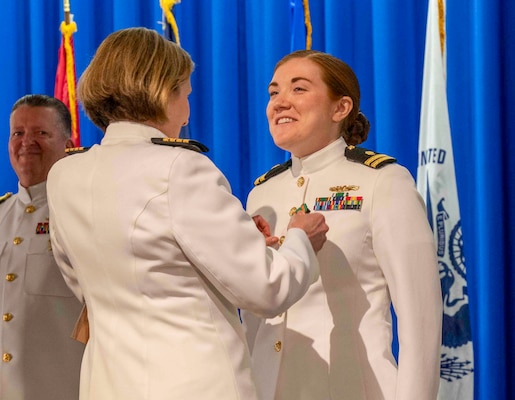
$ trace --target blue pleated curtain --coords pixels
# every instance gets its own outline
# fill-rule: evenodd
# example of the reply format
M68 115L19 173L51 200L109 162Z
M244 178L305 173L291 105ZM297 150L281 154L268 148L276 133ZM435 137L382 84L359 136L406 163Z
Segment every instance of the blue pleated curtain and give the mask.
M515 270L513 256L514 228L515 167L509 156L515 151L515 140L510 127L515 125L515 3L511 0L454 0L447 3L448 100L464 238L475 362L475 398L481 400L515 398L515 369L511 363L515 356ZM265 114L267 87L276 61L291 50L291 0L183 0L174 9L182 45L192 56L197 66L192 79L190 136L205 143L211 149L209 156L227 176L236 195L244 202L254 179L285 158L285 152L275 148L269 135ZM418 138L427 1L390 0L310 0L313 49L330 52L353 66L361 82L363 111L373 124L365 146L394 156L416 176ZM60 43L59 25L63 18L61 0L5 0L0 5L0 115L4 132L0 137L0 193L16 190L17 180L10 167L7 150L9 112L14 100L27 93L53 93L58 47ZM158 0L71 0L71 6L79 29L74 36L78 76L84 70L100 42L112 31L127 27L143 26L160 31L162 16ZM103 135L81 114L82 145L98 143Z

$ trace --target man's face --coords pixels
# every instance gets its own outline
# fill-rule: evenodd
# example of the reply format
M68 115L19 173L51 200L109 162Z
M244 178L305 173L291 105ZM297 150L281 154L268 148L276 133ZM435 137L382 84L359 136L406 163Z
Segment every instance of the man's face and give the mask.
M64 128L60 122L57 111L49 107L35 107L22 105L13 112L10 117L10 137L8 146L11 165L16 173L20 182L23 187L28 187L46 180L48 172L54 163L65 156L65 147L72 147L72 141L65 136Z

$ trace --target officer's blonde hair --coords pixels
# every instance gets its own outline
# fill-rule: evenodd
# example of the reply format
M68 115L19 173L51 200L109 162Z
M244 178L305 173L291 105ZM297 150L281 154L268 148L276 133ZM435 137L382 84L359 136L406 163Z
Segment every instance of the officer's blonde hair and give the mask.
M143 122L148 121L162 123L167 121L166 108L169 100L177 91L180 85L188 79L193 71L194 65L188 53L174 43L167 40L155 31L144 28L128 28L110 34L101 44L92 60L78 81L78 98L92 122L103 130L112 122L121 121Z

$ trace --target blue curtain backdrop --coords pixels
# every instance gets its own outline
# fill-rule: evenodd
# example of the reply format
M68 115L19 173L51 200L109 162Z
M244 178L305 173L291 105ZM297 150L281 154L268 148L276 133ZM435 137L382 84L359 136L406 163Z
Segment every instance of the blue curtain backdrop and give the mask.
M512 199L515 195L515 168L509 157L515 150L515 140L510 127L515 126L515 3L511 0L453 0L447 2L448 64L448 99L464 238L475 357L475 398L481 400L515 398L515 342L515 272L513 254L515 220ZM184 0L173 9L178 23L182 47L189 51L197 65L192 80L190 136L205 143L211 149L209 156L227 176L236 195L244 202L254 179L285 158L285 153L275 148L269 136L265 114L267 87L275 62L290 50L292 14L289 0ZM392 154L416 176L418 138L427 1L389 0L310 0L314 49L330 52L348 62L359 76L362 89L362 111L371 119L372 129L366 147ZM0 192L16 191L17 180L10 166L7 151L9 113L14 100L27 93L52 94L60 39L59 25L63 18L61 0L6 0L0 4L0 118L3 133L0 137ZM78 25L75 41L77 75L81 74L101 41L112 31L133 26L143 26L160 31L162 18L158 0L72 0L72 12ZM103 135L81 114L82 145L97 144Z

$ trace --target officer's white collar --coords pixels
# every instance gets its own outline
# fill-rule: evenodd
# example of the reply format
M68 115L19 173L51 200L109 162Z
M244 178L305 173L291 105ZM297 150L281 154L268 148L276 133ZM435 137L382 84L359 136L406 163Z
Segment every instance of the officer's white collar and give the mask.
M46 181L31 186L27 188L23 187L19 181L18 184L18 198L23 204L38 203L42 202L46 204L46 198L47 194L46 187Z
M295 177L303 173L311 173L324 168L344 156L345 149L347 145L344 139L340 137L340 138L318 151L305 157L299 158L292 155L292 173Z
M157 137L166 137L162 132L155 128L141 123L126 121L119 121L109 124L100 145L109 144L114 144L127 141L149 141L150 138Z

